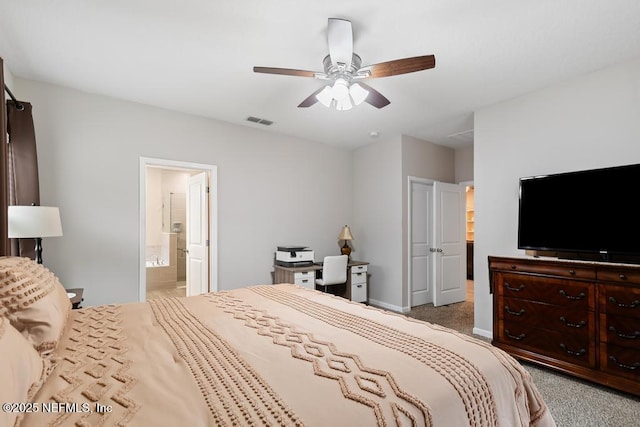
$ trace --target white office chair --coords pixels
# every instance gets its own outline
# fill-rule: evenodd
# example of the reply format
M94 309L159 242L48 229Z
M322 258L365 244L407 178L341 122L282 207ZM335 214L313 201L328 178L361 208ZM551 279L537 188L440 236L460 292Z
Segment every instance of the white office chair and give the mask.
M316 279L316 284L324 287L324 292L327 292L327 285L343 284L347 282L347 273L348 255L341 255L339 256L328 256L324 257L322 273L322 278Z

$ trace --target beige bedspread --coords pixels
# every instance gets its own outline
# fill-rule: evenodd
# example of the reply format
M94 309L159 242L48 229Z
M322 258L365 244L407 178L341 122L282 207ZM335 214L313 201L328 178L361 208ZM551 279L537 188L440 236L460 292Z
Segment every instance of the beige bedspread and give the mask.
M459 426L485 426L556 425L527 373L513 358L485 343L449 330L292 285L267 285L214 293L195 297L154 300L147 303L94 307L73 311L55 356L57 366L33 401L39 412L26 414L21 426L70 425L182 426L241 425L379 426L410 425Z

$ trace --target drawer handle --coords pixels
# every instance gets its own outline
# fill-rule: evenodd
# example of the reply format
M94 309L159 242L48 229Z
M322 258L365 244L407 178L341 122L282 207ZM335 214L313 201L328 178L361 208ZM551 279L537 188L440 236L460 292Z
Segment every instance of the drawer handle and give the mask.
M523 340L526 336L524 333L522 333L517 336L511 335L509 331L510 330L505 330L505 335L510 338L514 340L519 341Z
M519 292L525 289L525 285L521 284L518 288L511 287L509 283L505 281L504 286L507 290L508 290L516 292Z
M624 308L628 308L632 309L638 307L636 306L640 305L640 300L635 300L630 304L618 303L616 299L613 297L609 297L609 302L615 304L619 307Z
M584 355L587 351L583 348L578 351L573 351L568 349L565 344L561 343L560 346L567 354L576 356L580 356Z
M619 278L622 280L626 280L627 278L628 277L624 274L619 274Z
M640 362L637 362L632 365L629 365L623 364L617 361L616 357L612 356L609 356L609 359L619 367L625 369L634 371L640 368Z
M355 274L359 276L363 274L362 272L356 272Z
M618 337L628 339L635 339L640 338L640 331L635 331L631 334L627 334L616 331L618 330L613 326L611 326L607 329L611 332L617 335Z
M575 275L576 273L576 271L574 270L570 270L568 271L570 275Z
M581 321L578 323L572 323L568 322L564 316L562 316L559 318L562 323L569 327L577 328L581 328L587 325L585 321Z
M586 296L587 295L583 292L582 292L576 296L572 296L567 294L564 290L561 289L559 292L562 296L570 300L581 300L585 298Z
M505 306L504 309L506 313L517 316L521 316L526 313L524 309L520 309L518 312L514 311L511 310L509 306Z
M303 279L302 281L303 283L307 283L308 281L308 279Z
M358 288L362 288L363 285L357 285Z

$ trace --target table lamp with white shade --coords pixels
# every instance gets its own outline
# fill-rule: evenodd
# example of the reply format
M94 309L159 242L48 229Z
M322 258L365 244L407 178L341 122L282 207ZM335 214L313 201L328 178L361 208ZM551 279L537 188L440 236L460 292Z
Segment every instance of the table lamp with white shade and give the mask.
M8 206L8 238L35 238L36 263L42 264L42 238L47 237L55 237L63 235L58 207L38 206Z
M338 238L339 241L342 240L344 241L344 245L341 248L341 254L346 255L350 256L351 250L347 242L354 239L348 225L345 225L341 231L341 232Z

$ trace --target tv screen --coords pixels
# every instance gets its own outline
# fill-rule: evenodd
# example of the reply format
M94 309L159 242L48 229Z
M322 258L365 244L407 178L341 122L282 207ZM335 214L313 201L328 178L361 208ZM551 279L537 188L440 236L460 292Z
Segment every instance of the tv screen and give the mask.
M638 189L640 182L640 165L624 166L524 178L520 178L518 237L518 248L531 250L572 252L600 254L600 258L608 260L608 254L625 254L640 255L640 212L637 207Z

